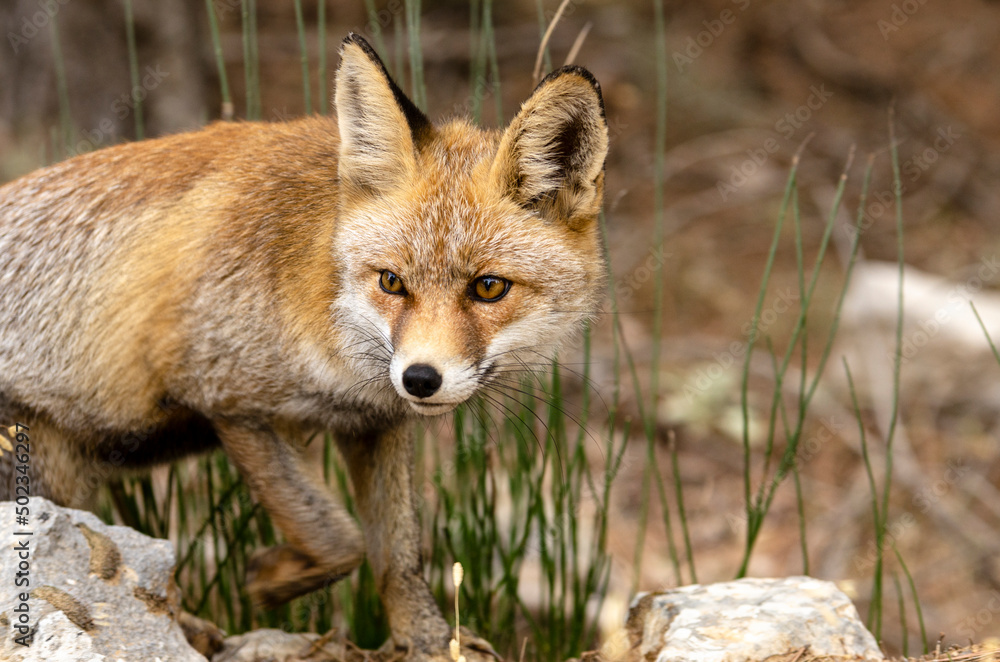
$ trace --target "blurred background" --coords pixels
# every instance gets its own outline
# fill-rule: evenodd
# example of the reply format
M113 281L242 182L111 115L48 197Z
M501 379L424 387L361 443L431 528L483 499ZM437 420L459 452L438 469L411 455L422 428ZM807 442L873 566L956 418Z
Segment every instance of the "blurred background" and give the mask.
M723 0L662 3L664 32L657 37L656 2L571 0L550 36L548 68L559 66L578 43L574 61L590 69L602 84L611 139L605 202L612 296L595 326L591 380L601 402L620 401L618 416L634 420L613 497L610 588L602 616L609 625L621 618L633 591L732 579L746 557L745 456L750 458L754 491L767 474L767 448L780 454L790 428L799 429L793 476L779 485L744 572L754 577L807 573L838 582L868 617L878 549L886 559L883 641L890 652L919 651L921 628L906 570L919 597L927 638L956 644L1000 638L1000 366L986 338L1000 339L1000 5L986 0L807 1ZM240 0L213 0L232 106L225 106L206 5L202 0L133 0L137 79L131 75L123 0L5 0L0 6L5 42L0 49L0 182L76 153L136 138L139 111L144 138L196 128L225 116L279 121L329 109L332 80L320 81L317 62L325 55L331 80L340 40L351 30L378 40L387 63L405 90L412 90L403 0L375 1L375 21L362 1L327 0L325 43L320 44L316 0L301 2L312 97L305 105L295 3L290 0L257 0L260 106L247 108ZM492 126L510 119L534 85L532 73L543 32L560 6L555 0L513 0L493 5L496 69L474 79L476 1L423 2L419 29L429 115L440 118L482 107L481 123ZM810 343L794 350L781 380L774 369L795 336L801 298L799 245L808 279L829 219L832 229L809 314L801 319ZM863 434L878 490L884 488L886 442L892 435L892 486L877 543L872 494L863 458ZM660 493L649 479L648 459L678 481L693 559L673 560L669 550L682 545L677 490ZM755 333L752 324L791 168L797 153L796 187L778 241ZM905 277L903 328L896 328L900 285L892 150L898 155ZM822 351L843 293L839 328L825 362ZM848 287L845 275L855 237L859 256ZM800 384L817 384L801 413ZM744 362L751 339L755 348L743 388ZM898 346L901 363L897 385L893 368ZM622 379L626 354L636 368ZM591 462L605 459L595 445Z

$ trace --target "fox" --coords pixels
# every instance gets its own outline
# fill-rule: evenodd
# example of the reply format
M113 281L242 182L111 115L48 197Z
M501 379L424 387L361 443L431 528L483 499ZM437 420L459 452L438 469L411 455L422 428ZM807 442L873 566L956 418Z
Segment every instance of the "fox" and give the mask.
M16 470L10 452L0 455L0 498L13 499L17 483L61 505L86 508L107 478L220 447L281 532L285 543L256 552L248 566L246 590L260 606L273 607L344 578L368 558L391 631L390 647L414 660L448 660L451 632L423 576L414 471L413 420L443 415L487 389L503 387L511 373L555 354L599 309L607 275L599 224L609 137L601 85L580 66L565 66L543 78L506 127L486 130L461 117L433 123L399 88L370 44L353 32L341 44L333 98L335 114L278 122L216 122L195 131L98 149L30 173L0 188L0 427L27 431L31 461ZM355 490L358 522L328 492L303 457L305 440L316 431L331 432ZM485 640L463 637L463 652L471 661L496 656Z

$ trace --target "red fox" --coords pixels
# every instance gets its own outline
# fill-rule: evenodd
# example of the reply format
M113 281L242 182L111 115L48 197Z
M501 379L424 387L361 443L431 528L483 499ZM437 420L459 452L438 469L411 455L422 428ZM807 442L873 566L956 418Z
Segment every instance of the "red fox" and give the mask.
M30 490L64 505L85 506L109 471L140 468L221 445L288 542L255 555L247 588L259 603L270 607L344 577L368 554L397 648L419 659L447 659L450 632L422 576L408 420L447 412L492 384L501 387L510 371L549 355L597 309L606 280L598 222L609 139L600 86L585 68L565 67L544 78L505 130L485 131L461 119L433 125L394 83L374 51L360 36L350 35L343 42L335 89L336 118L314 117L283 123L215 123L199 131L101 149L31 173L0 188L0 424L30 429ZM301 440L315 429L333 432L355 488L361 528L302 465ZM13 498L16 475L9 452L0 456L0 498Z

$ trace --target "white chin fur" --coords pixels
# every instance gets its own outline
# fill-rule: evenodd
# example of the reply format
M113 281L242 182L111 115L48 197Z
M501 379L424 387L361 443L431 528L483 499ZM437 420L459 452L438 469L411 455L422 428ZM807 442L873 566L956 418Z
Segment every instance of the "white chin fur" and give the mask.
M459 403L453 403L425 404L408 400L407 402L414 411L425 416L433 416L447 413L453 410Z

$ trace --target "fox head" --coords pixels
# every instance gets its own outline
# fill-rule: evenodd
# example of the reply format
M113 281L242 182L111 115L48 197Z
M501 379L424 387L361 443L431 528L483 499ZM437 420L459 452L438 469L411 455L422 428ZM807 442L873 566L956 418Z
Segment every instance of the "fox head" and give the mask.
M557 349L597 309L606 280L598 217L602 201L608 134L600 88L593 76L580 67L564 67L543 79L505 131L486 131L460 119L436 126L402 93L370 46L354 34L343 41L334 97L340 136L338 170L340 211L333 250L342 278L334 309L339 321L352 331L359 375L376 383L384 379L419 414L445 413L491 383L509 383L511 371L546 366Z

